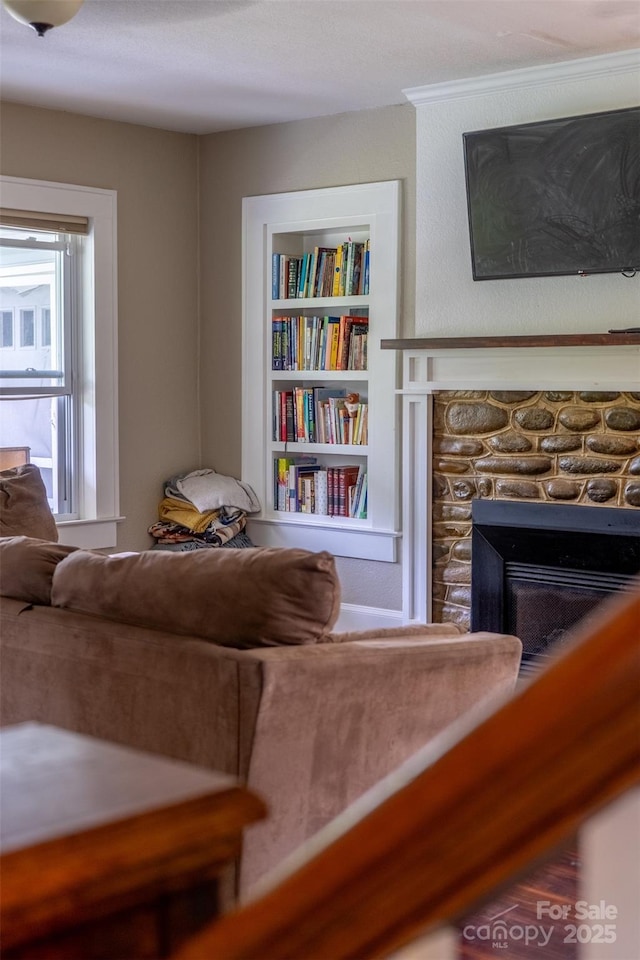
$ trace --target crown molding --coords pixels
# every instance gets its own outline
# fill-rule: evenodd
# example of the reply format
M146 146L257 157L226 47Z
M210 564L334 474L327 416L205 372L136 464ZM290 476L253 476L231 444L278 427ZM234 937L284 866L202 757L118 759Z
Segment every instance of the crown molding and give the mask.
M401 91L414 106L437 102L468 99L490 95L511 90L569 82L584 81L620 73L640 71L640 48L615 53L518 69L471 78L461 79L406 89Z

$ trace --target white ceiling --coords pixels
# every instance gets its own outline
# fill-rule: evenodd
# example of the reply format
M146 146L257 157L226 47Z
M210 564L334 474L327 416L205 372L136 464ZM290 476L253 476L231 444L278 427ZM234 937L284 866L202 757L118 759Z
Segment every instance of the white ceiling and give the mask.
M0 16L0 89L3 99L196 134L281 122L407 102L402 89L640 47L640 0L87 0L73 20L40 38L29 28L17 23L3 10Z

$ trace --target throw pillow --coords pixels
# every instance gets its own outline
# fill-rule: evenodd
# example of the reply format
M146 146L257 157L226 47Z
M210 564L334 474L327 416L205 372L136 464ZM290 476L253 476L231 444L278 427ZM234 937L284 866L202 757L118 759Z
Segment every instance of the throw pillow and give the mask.
M58 533L55 521L47 500L46 490L38 467L32 464L25 464L0 472L0 537L24 536L57 542Z
M52 579L57 564L78 548L25 536L0 538L0 595L36 604L50 605Z
M238 647L250 647L316 643L326 641L339 613L340 589L333 556L326 552L314 553L300 549L272 548L250 548L236 551L204 550L187 553L148 551L137 554L104 556L81 550L63 560L55 570L51 604L86 613L184 635L201 637L223 645Z

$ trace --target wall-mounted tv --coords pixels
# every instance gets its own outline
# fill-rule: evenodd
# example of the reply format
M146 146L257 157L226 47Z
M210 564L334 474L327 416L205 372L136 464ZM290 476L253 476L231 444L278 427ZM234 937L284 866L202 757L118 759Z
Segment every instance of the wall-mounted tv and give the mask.
M474 280L617 272L628 274L640 270L640 106L619 110L464 133L463 137L473 276Z

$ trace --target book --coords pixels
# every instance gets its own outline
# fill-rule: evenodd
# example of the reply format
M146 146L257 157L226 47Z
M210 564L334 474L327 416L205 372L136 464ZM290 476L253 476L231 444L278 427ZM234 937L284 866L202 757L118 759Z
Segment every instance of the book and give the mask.
M349 465L340 467L335 469L337 476L337 515L342 516L349 516L348 503L348 488L357 482L360 467L356 465ZM336 481L334 474L334 486Z
M313 388L313 397L315 413L316 437L316 442L323 443L332 443L336 441L331 439L333 433L331 429L329 417L334 415L331 412L331 400L335 401L342 398L343 403L347 393L346 388L326 387Z
M275 483L274 490L274 508L280 511L284 511L288 510L288 476L289 468L295 461L291 458L278 458L274 463L274 479Z
M327 513L332 516L336 514L335 487L335 468L331 467L327 467Z
M299 260L295 257L291 257L288 262L287 285L286 297L290 299L295 299L297 296Z
M358 519L366 519L367 513L367 497L368 475L365 468L361 468L355 486L351 516Z
M351 327L348 348L347 369L354 370L361 370L366 369L365 362L365 343L368 333L368 317L362 317L360 318L354 318L354 322Z
M279 299L279 289L280 267L280 254L276 253L272 253L272 287L271 296L273 300Z
M325 356L326 360L324 369L331 370L335 370L337 362L339 341L340 317L328 317L327 346Z
M368 296L370 285L370 240L367 240L365 248L364 268L363 289L363 294Z
M303 255L299 273L297 294L298 298L302 298L305 296L305 292L309 268L310 254L307 253Z
M283 325L282 318L277 317L272 320L272 370L280 370L284 369L284 365L282 347L282 333Z
M314 513L324 515L328 514L328 497L327 474L326 469L319 469L314 474L315 494Z
M336 251L334 269L333 275L332 296L336 297L340 296L343 255L343 245L339 245Z
M291 463L288 469L288 512L313 512L306 508L312 504L313 495L311 487L305 481L310 480L317 469L316 458L309 458L297 459Z

